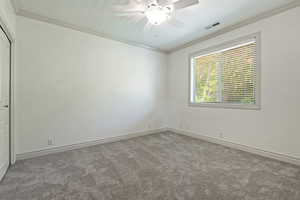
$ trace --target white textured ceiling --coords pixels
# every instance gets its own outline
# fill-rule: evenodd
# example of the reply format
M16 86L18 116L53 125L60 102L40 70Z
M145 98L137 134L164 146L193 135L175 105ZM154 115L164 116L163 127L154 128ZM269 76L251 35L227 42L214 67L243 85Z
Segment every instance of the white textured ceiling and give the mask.
M145 19L136 23L134 18L125 18L117 16L112 10L112 5L129 0L15 0L15 5L21 13L29 13L34 14L59 21L63 23L69 24L96 32L119 40L141 44L167 51L199 38L203 37L221 29L248 19L258 15L286 5L296 0L200 0L198 5L176 11L172 17L182 22L183 26L176 26L165 23L158 26L149 27L145 29ZM209 31L204 27L219 21L221 25Z

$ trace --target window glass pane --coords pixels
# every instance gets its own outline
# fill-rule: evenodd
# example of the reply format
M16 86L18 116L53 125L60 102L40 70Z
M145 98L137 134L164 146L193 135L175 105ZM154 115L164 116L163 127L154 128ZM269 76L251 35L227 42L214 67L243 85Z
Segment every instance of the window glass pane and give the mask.
M193 60L194 66L193 75L192 73L195 88L193 88L194 94L194 103L214 103L237 104L249 104L256 105L256 42L252 41L241 45L228 48L202 56L194 57Z
M218 83L217 66L217 55L210 55L208 56L203 57L200 59L196 59L195 66L195 88L196 86L195 94L196 92L195 101L198 102L217 102Z

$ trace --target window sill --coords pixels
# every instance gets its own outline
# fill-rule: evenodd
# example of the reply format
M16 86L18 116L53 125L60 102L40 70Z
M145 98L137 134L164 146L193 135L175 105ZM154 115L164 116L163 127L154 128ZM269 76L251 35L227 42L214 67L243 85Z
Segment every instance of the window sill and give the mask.
M261 106L259 105L248 105L232 104L228 104L212 103L195 103L189 102L189 106L192 107L198 107L211 108L215 108L232 109L249 110L261 110Z

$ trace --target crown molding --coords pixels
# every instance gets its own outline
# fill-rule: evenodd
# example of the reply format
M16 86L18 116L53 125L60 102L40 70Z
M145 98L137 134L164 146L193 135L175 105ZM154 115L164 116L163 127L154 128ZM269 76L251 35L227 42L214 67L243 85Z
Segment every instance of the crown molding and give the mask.
M172 49L167 51L168 55L176 51L178 51L185 48L190 47L194 45L202 42L208 40L237 29L247 25L252 24L261 20L268 18L286 11L293 8L300 6L300 0L295 0L295 1L280 7L263 13L237 23L230 26L228 26L215 32L199 38L192 41L184 44L180 46L173 48Z
M132 46L142 48L153 51L166 54L168 52L161 49L155 47L140 43L128 40L121 39L116 37L113 37L107 34L102 33L92 29L85 27L79 26L59 20L41 15L19 8L17 8L15 4L14 7L17 15L20 16L40 21L52 24L59 26L77 31L84 33L90 34L96 36L103 38L112 40L126 44Z
M171 49L166 52L169 54L178 51L185 48L190 47L194 45L213 38L232 31L247 25L252 24L259 21L273 16L282 13L286 11L297 7L300 6L300 0L295 0L295 1L280 7L274 9L255 16L237 23L226 27L219 30L215 32L199 38L184 44Z

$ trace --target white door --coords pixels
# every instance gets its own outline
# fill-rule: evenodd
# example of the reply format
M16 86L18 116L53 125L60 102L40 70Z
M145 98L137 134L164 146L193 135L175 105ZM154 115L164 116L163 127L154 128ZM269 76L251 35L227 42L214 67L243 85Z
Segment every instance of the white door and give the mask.
M0 180L2 179L7 170L9 166L10 160L9 162L10 156L9 157L10 150L9 152L10 144L9 146L10 141L9 136L9 89L10 86L9 84L10 78L10 43L6 36L0 27Z

